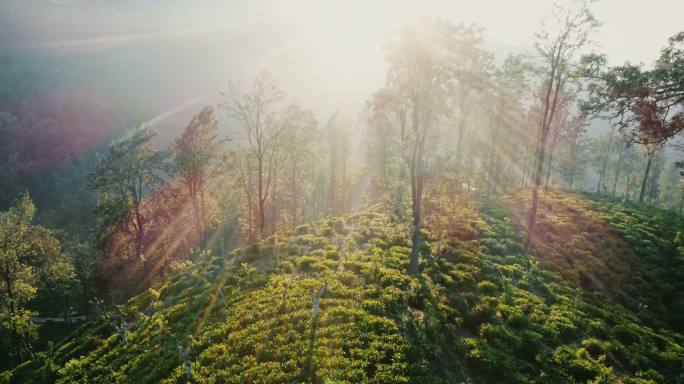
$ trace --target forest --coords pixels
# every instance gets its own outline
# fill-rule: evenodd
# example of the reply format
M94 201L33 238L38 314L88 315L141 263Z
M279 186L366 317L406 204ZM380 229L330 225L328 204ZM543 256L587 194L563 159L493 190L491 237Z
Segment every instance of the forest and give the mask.
M544 14L519 48L503 49L493 43L486 27L423 7L434 14L394 26L372 54L357 53L335 67L317 68L326 52L359 48L350 42L366 40L361 13L390 16L394 1L343 6L306 3L292 16L315 20L302 33L325 44L302 43L308 68L295 58L255 61L249 55L278 36L275 19L252 25L251 8L229 8L242 22L189 27L198 14L183 11L215 2L171 6L157 2L7 0L0 9L0 93L0 383L684 383L684 25L658 38L648 59L616 60L612 47L595 43L612 19L599 19L596 1L535 2ZM220 56L207 41L234 52L228 60L245 62L222 81L212 81ZM376 77L350 80L346 73L360 70ZM329 40L330 36L345 33L359 40ZM262 3L278 12L295 5ZM523 3L513 8L516 18L527 12ZM650 28L645 16L631 28ZM279 51L300 54L294 43ZM264 31L260 38L246 36L255 29ZM64 40L41 43L47 35ZM320 72L335 80L314 79Z

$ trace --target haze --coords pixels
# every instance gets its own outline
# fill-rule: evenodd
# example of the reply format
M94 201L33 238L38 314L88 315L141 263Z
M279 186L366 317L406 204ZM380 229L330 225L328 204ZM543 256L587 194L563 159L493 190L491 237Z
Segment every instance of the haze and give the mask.
M500 59L509 53L528 52L535 30L550 9L547 1L319 1L255 2L134 0L129 1L27 0L3 0L0 6L0 44L37 59L81 86L95 89L106 97L124 98L140 107L148 117L201 96L204 103L214 104L230 79L249 79L263 68L276 75L282 88L324 117L338 110L356 117L369 93L384 84L387 65L384 59L383 47L389 36L401 26L426 18L442 18L455 23L477 24L485 29L486 46ZM603 24L594 39L612 62L619 63L627 60L649 64L654 60L667 38L677 31L684 8L684 3L674 0L658 1L656 5L635 1L606 0L595 4L595 15ZM647 28L641 28L641 22L658 19Z

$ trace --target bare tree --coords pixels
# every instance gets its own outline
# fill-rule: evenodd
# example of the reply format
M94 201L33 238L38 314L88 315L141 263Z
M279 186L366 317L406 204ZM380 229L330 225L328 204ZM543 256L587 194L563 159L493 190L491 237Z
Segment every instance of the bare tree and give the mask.
M531 207L528 216L528 230L526 246L530 246L535 227L538 204L538 191L542 181L547 140L562 91L571 74L572 59L580 48L586 44L592 31L598 27L598 23L589 8L589 0L578 0L570 7L554 6L550 17L543 22L542 32L536 34L537 39L535 46L540 60L536 69L542 80L542 111L539 129L537 135Z
M246 137L251 155L255 159L257 192L257 233L263 236L265 228L265 205L272 182L276 153L282 130L282 126L279 122L277 108L286 96L277 86L275 81L266 71L257 75L248 89L243 91L240 83L231 83L227 93L221 93L226 100L218 106L226 109L229 115L237 120L241 125Z
M499 141L502 135L502 129L516 120L516 112L521 110L520 95L526 87L526 81L524 73L525 66L520 57L513 56L509 56L505 61L501 67L496 69L494 73L496 81L492 84L491 95L493 101L490 111L490 140L487 170L487 184L486 195L489 197L492 191L496 173L495 159L499 146Z
M349 129L351 122L348 118L340 115L339 111L333 114L329 119L325 128L325 136L329 160L329 167L328 186L330 214L334 216L342 213L342 197L338 195L338 190L341 190L340 186L344 177L344 170L350 142Z
M315 145L318 134L318 122L311 111L304 109L300 104L292 104L287 110L284 116L284 125L287 132L284 136L283 145L283 153L285 161L285 180L290 201L289 213L290 217L290 222L292 226L298 225L301 216L300 212L302 208L299 203L303 196L303 187L300 182L303 178L306 167L306 162L311 160L314 153L313 146Z
M422 227L422 199L427 177L427 143L429 135L440 116L452 115L448 102L450 95L454 95L460 87L482 86L482 67L472 64L486 62L487 55L479 48L479 33L477 28L451 24L443 21L427 21L416 26L406 27L401 30L398 40L390 45L387 51L387 59L391 66L388 75L389 100L387 104L395 109L401 125L401 136L403 155L408 167L408 174L411 192L412 232L412 248L408 272L414 274L419 272L419 254L422 241L421 231Z

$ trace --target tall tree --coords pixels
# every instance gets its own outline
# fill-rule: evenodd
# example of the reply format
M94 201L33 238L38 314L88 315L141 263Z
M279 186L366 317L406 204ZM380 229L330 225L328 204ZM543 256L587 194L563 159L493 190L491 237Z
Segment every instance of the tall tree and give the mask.
M304 189L305 175L307 162L314 160L314 147L319 134L318 129L318 122L311 111L304 109L300 104L293 104L288 108L284 117L287 132L283 141L285 161L287 169L285 176L290 203L289 215L291 226L297 226L303 214L300 202L304 197Z
M585 154L586 148L586 128L587 124L586 115L579 113L573 120L566 131L566 135L561 138L560 168L561 176L564 181L565 189L569 191L574 191L576 187L575 181L576 181L578 174L581 178L586 158Z
M566 135L573 134L573 131L576 130L575 124L583 124L584 120L579 116L573 116L573 110L576 106L566 93L560 99L557 106L558 110L554 119L551 130L552 130L552 138L549 144L550 147L548 151L549 152L548 163L546 169L545 183L544 192L547 193L548 191L551 173L554 167L554 156L557 145Z
M408 163L409 134L407 122L409 114L409 105L406 98L402 96L403 90L388 83L388 86L377 91L368 102L369 114L369 126L382 126L378 129L373 129L370 133L376 133L372 136L378 140L379 145L383 146L382 151L392 147L394 151L384 152L394 156L399 164L395 185L390 185L389 180L384 176L386 186L390 189L394 207L393 212L399 220L403 221L405 217L406 176L407 168L403 163ZM381 172L383 176L386 172L385 167L381 165ZM382 159L381 164L385 161L389 162L389 159Z
M330 215L339 215L342 211L342 206L343 198L337 193L343 188L339 188L343 183L345 163L347 158L349 147L349 133L351 122L348 118L341 116L339 110L330 117L325 127L325 136L329 160L328 189Z
M652 169L653 161L654 157L658 151L662 149L663 145L662 143L645 143L643 147L647 160L642 180L640 186L640 190L638 200L639 203L643 203L647 190L647 184Z
M572 59L579 49L586 44L592 31L598 27L598 23L589 8L588 0L577 0L572 7L566 8L556 5L549 19L545 20L542 31L536 35L537 39L535 47L540 57L540 61L536 68L541 80L541 101L542 111L537 134L533 185L531 206L528 216L528 230L526 246L530 246L535 228L538 204L538 190L541 184L544 165L546 147L550 130L561 94L571 74Z
M451 111L458 112L451 115L456 122L457 135L456 148L456 155L460 162L464 157L464 141L470 116L475 107L473 104L477 101L478 94L486 90L489 84L492 68L493 55L482 47L483 38L481 28L475 25L465 26L460 24L457 28L458 40L446 41L446 48L451 50L458 49L458 56L447 60L458 60L458 74L452 73L452 81L450 102L453 107Z
M0 212L0 276L3 288L0 292L0 326L9 332L10 359L15 362L20 361L30 349L30 343L36 336L36 326L29 320L33 312L25 307L36 294L39 282L48 283L70 275L73 269L61 252L60 243L51 231L32 223L36 210L33 203L27 194L23 194L7 211Z
M427 21L417 26L406 27L401 30L398 40L388 47L386 58L390 65L388 77L389 87L393 89L395 104L399 110L400 120L402 133L405 132L404 149L404 157L408 166L411 193L412 231L412 248L409 265L409 272L413 274L418 273L420 248L422 243L422 221L421 208L427 173L426 166L426 143L437 118L448 114L447 97L450 92L449 86L457 80L465 78L470 72L468 51L472 49L470 29L462 25L457 26L441 21Z
M497 156L501 158L506 157L506 154L499 153L501 148L499 141L505 128L510 128L516 124L521 106L519 99L526 86L525 65L520 57L509 55L501 67L496 69L494 73L494 77L496 81L491 85L493 89L490 122L490 136L489 153L487 163L487 187L486 192L489 197L496 182L495 160Z
M255 159L256 174L258 215L257 229L259 236L264 234L266 222L265 215L265 205L271 188L276 156L282 130L282 126L278 120L278 112L277 108L286 96L277 86L275 81L266 71L257 75L248 89L243 91L240 83L231 83L227 93L222 93L225 99L219 106L227 110L228 114L240 123L245 134L251 156Z
M103 155L99 155L96 168L90 176L90 184L98 193L96 213L98 224L98 236L101 243L106 247L111 235L118 230L122 230L125 234L133 234L134 250L135 256L143 261L145 267L148 267L149 260L145 253L146 231L148 220L144 213L143 200L162 180L162 172L165 153L155 150L150 143L155 134L148 125L140 124L124 137L112 143Z
M71 261L74 266L75 276L79 285L81 305L86 314L90 314L90 302L94 297L95 280L98 275L102 273L101 269L101 252L94 247L90 242L74 244L68 249Z
M629 63L613 67L608 66L605 56L597 55L589 55L582 58L583 74L588 81L589 96L583 106L586 110L598 115L604 113L616 120L621 132L633 142L640 144L645 148L648 159L640 190L639 202L643 202L646 191L646 184L651 168L653 155L671 138L684 130L684 66L684 32L680 32L670 38L667 46L661 50L660 56L652 69L646 69Z
M616 195L617 187L619 179L625 153L631 143L623 137L618 138L619 153L618 158L615 169L615 174L614 174L612 190L611 194L614 196Z
M173 147L173 170L186 187L193 209L198 240L203 238L208 219L207 204L207 185L213 176L217 175L219 170L221 142L218 137L217 130L218 123L211 107L205 107L201 112L192 118L181 137L175 140Z

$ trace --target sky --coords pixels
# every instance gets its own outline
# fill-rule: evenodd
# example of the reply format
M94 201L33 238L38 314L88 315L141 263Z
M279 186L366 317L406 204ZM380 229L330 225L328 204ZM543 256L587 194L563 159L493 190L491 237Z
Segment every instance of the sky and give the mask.
M273 73L284 91L313 110L322 121L338 109L355 119L370 94L383 85L387 66L384 60L383 47L389 37L403 25L427 18L440 18L455 22L474 23L483 27L487 47L500 57L510 53L530 52L535 32L550 8L551 2L538 0L497 1L493 0L410 1L370 0L327 1L323 0L261 1L173 0L0 0L0 46L16 48L44 62L65 69L76 82L111 97L124 98L137 105L151 118L180 106L191 111L194 104L216 104L231 80L247 80L263 69ZM593 50L606 53L611 63L632 62L650 64L669 37L683 28L684 1L668 0L639 1L633 0L602 0L593 5L595 16L603 24L596 35Z

